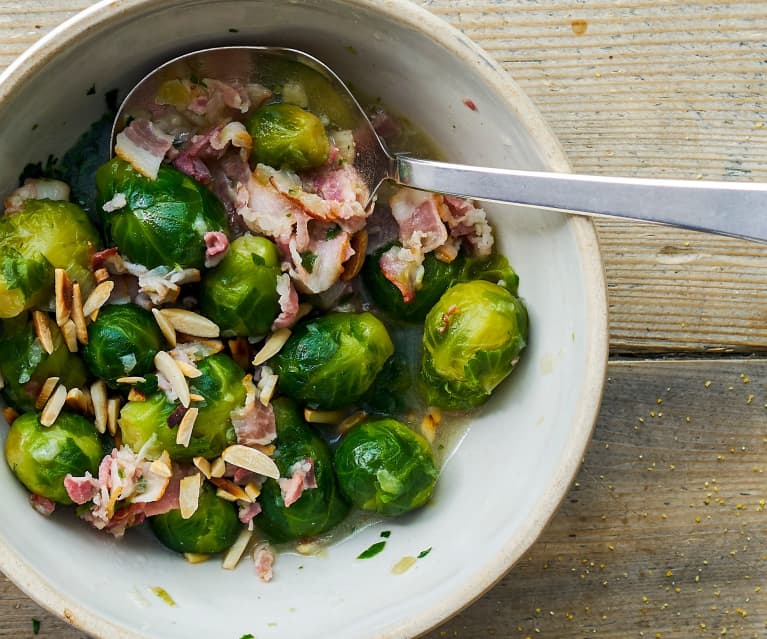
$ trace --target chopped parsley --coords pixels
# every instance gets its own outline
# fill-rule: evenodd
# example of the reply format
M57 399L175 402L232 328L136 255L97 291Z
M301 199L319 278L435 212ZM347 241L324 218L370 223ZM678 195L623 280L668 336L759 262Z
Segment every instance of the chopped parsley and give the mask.
M334 238L339 234L340 230L341 230L339 226L335 224L332 224L328 229L326 235L326 240L330 240Z
M41 627L41 623L38 619L34 618L32 620L32 625L33 633L34 635L38 635L40 631Z
M380 536L383 538L389 538L391 534L391 531L388 530L380 532Z
M317 259L317 254L310 251L305 251L300 254L301 262L302 266L308 273L312 273L315 263Z
M357 559L365 559L373 557L381 552L384 548L386 544L386 541L380 541L373 544L367 549L358 555Z
M417 556L418 559L421 559L425 557L431 552L432 548L430 547L420 552Z

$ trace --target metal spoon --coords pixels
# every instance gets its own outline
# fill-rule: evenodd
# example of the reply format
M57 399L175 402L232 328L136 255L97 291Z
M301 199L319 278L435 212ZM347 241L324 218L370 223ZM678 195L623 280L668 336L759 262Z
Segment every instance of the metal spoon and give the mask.
M371 199L385 180L419 189L491 201L520 204L590 216L627 218L767 242L767 184L626 178L538 172L467 166L390 154L351 92L332 70L311 55L295 49L254 46L237 46L200 50L178 57L152 71L134 87L123 102L114 124L112 138L124 127L127 118L155 110L157 91L165 81L184 77L217 79L225 82L258 83L272 87L298 76L310 84L309 98L315 100L312 110L331 109L344 115L336 125L353 130L356 147L355 165L370 188Z

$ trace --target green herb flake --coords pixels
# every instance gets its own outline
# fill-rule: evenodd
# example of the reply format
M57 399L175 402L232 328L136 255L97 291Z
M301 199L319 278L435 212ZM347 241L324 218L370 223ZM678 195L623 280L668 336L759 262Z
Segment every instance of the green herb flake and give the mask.
M172 607L176 607L176 603L168 593L166 590L160 587L152 587L151 589L154 594L168 605Z
M87 89L86 95L90 96L91 95L95 95L96 91L96 88L94 83L88 90Z
M391 534L391 531L387 530L380 532L380 537L385 538L389 538Z
M326 233L326 240L330 240L334 238L338 235L341 230L339 226L334 224L328 228L328 229Z
M240 639L255 639L254 635L252 634L245 634L247 635L243 635Z
M357 559L366 559L371 558L382 552L386 544L386 541L380 541L373 544L367 549L358 555Z
M315 263L317 259L317 254L310 251L306 251L300 254L301 262L302 266L308 273L312 273Z
M235 28L230 28L227 30L231 33L238 33L239 31L239 29ZM250 637L252 637L252 635L248 635L248 637L244 637L243 639L247 639Z
M41 623L38 619L34 618L32 620L32 625L33 633L34 635L38 635L40 631L41 627Z
M421 559L426 557L431 551L433 547L430 547L422 551L417 555L417 559Z
M352 55L357 55L358 53L357 49L354 47L350 45L349 45L345 47L345 50Z

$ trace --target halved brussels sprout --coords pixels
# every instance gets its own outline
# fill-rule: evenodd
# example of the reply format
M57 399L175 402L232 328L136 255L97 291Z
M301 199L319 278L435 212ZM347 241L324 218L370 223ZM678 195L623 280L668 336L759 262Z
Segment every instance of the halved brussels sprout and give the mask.
M318 167L327 163L330 147L328 136L320 119L312 113L293 104L280 103L262 106L255 111L248 122L248 129L253 139L253 149L252 156L256 162L269 165L278 169L285 168L295 171L299 171Z
M211 554L225 551L235 542L242 527L239 521L236 506L232 503L218 497L211 485L206 482L202 487L196 512L189 519L183 519L178 508L167 513L150 517L149 520L152 530L161 543L172 550L181 553L196 553Z
M276 290L277 278L281 273L279 256L275 245L267 238L245 235L234 240L221 263L206 274L202 282L199 301L203 314L217 324L223 333L244 336L256 336L265 335L280 311L279 296Z
M464 409L481 405L488 399L492 391L513 369L528 338L528 317L524 304L503 287L490 282L478 280L457 284L449 289L427 315L424 327L421 379L429 405L445 408Z
M115 386L118 378L126 376L141 376L154 371L153 359L158 350L164 346L165 340L152 314L139 306L132 304L103 306L96 320L88 328L88 344L83 347L82 352L84 360L92 374L107 381L110 385Z
M298 326L280 351L269 363L279 376L278 389L287 396L314 407L329 409L344 407L355 403L364 395L387 360L395 350L385 326L371 313L343 313L335 312L307 321Z
M167 165L161 166L156 181L147 178L135 171L130 164L117 157L100 167L96 173L99 209L107 232L125 258L151 269L159 266L187 268L203 268L206 249L204 237L207 232L228 232L228 222L226 210L216 196L204 186L183 173ZM127 204L108 213L103 211L103 205L116 196L124 197Z
M71 280L80 282L84 295L88 295L95 284L89 265L90 253L100 245L99 235L80 207L69 202L45 200L28 200L21 211L10 215L0 216L0 318L12 318L25 310L49 305L54 293L54 269L59 268L66 270Z
M339 492L329 449L323 440L318 437L304 421L298 407L288 398L278 398L272 402L275 414L277 434L276 449L273 457L283 477L290 477L290 468L295 464L308 459L312 460L317 487L304 490L298 500L286 508L278 481L269 478L263 485L260 500L263 512L254 520L258 527L276 542L283 542L320 534L338 524L347 514L349 507Z
M5 443L5 454L9 467L29 491L61 504L72 504L64 485L65 475L82 476L87 472L97 476L99 464L102 458L102 447L94 425L88 419L76 414L62 412L52 426L46 427L41 424L37 413L25 413L13 421Z
M34 328L27 313L3 322L0 338L0 372L5 381L2 394L8 404L20 412L26 412L34 409L35 400L47 377L59 377L61 384L68 388L83 387L87 380L87 372L85 366L79 356L69 352L58 328L53 321L49 323L54 347L53 351L49 356L43 349L35 334Z
M176 444L178 420L171 426L167 420L181 404L170 402L162 391L151 395L144 401L128 401L120 412L119 422L124 442L137 451L154 435L158 439L150 452L158 454L167 449L171 459L179 461L190 461L196 456L211 458L218 456L229 445L235 443L236 437L230 417L230 412L244 404L246 391L243 380L246 373L226 354L215 354L196 363L203 375L189 380L190 392L201 395L204 399L192 404L199 409L189 445L186 447Z
M493 253L490 257L484 258L468 257L462 261L457 277L457 281L485 280L496 284L508 290L511 294L516 296L518 291L519 277L509 263L506 257L498 253Z
M339 483L343 494L359 508L392 516L400 515L424 505L432 494L438 473L431 449L427 441L404 424L394 419L384 418L370 420L356 426L343 436L335 452L334 461Z
M395 318L411 322L422 322L428 312L448 287L457 281L465 260L460 256L449 263L441 261L431 252L426 254L423 264L424 271L420 287L416 291L414 299L409 302L405 302L401 291L385 277L379 265L380 257L396 243L390 243L383 246L365 260L362 272L364 283L374 302L383 310Z

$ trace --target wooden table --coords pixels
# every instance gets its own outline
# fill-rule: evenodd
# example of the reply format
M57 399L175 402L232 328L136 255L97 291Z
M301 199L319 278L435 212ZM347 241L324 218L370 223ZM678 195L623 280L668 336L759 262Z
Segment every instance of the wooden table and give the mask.
M609 287L611 364L602 410L583 467L559 511L537 543L502 582L469 609L427 635L429 639L506 637L579 638L767 637L767 389L767 247L693 233L615 222L597 223ZM576 171L616 175L752 180L767 180L767 2L676 0L421 0L425 6L467 33L495 56L537 103L563 143ZM91 2L87 0L0 0L0 66L8 63L45 32ZM84 635L46 613L0 576L0 638L33 636L33 618L40 621L39 637L74 639Z

